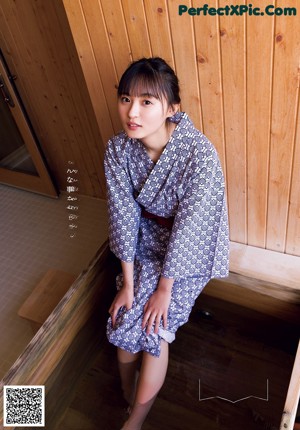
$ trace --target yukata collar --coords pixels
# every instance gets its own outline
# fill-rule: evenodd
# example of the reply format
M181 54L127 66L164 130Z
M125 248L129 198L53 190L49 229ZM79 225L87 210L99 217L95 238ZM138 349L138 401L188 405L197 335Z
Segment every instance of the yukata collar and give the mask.
M187 114L183 112L179 112L172 117L173 121L171 122L176 122L177 124L168 142L157 163L151 162L153 166L139 194L136 199L137 202L145 207L149 206L160 192L165 181L166 176L172 171L173 165L176 161L176 152L178 151L178 147L183 143L182 136L182 128L188 128L193 125Z
M172 116L168 118L168 122L169 121L178 125L180 123L185 124L183 123L187 123L191 125L191 126L195 126L194 125L192 121L189 117L186 112L182 111L178 111Z
M168 122L169 120L170 122L178 124L183 117L185 115L187 115L183 112L179 111L177 112L172 116L168 118Z
M161 160L164 160L165 156L165 153L168 153L171 149L171 152L174 145L178 145L178 141L182 140L181 139L180 134L181 134L180 129L181 131L182 125L188 124L192 126L193 126L193 123L185 112L178 111L172 116L167 119L169 121L176 124L176 126L169 138L169 139L160 157L156 163L151 160L149 156L147 156L148 160L149 160L150 164L155 166L157 163L161 163ZM144 151L146 155L146 152L144 146L140 140L136 138L136 141Z

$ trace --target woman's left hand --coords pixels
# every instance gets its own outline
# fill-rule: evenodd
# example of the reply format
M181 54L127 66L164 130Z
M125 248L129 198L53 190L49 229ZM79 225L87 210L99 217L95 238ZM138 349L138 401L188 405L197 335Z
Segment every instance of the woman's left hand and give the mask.
M161 277L156 291L152 295L144 307L144 317L142 323L142 328L143 330L147 325L146 334L149 335L152 327L154 324L154 333L158 333L161 317L163 320L163 326L166 330L167 326L168 309L170 304L171 298L171 291L174 280Z

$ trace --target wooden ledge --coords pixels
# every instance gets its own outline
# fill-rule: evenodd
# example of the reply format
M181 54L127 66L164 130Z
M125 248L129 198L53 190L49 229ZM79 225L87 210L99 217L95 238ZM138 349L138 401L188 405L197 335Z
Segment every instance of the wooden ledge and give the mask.
M19 309L18 314L21 318L28 320L31 324L35 333L40 328L64 296L77 277L76 276L59 270L49 269Z
M230 272L246 276L247 277L268 282L300 291L300 257L281 253L264 249L241 244L234 242L230 242Z

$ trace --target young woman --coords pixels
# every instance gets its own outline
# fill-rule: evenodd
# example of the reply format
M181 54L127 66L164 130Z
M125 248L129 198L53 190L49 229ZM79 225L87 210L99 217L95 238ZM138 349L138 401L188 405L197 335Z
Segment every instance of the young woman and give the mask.
M108 142L105 157L105 170L108 195L110 248L121 261L122 272L117 279L118 292L109 310L111 316L108 321L107 332L109 341L118 347L118 361L124 397L131 407L128 419L123 426L124 430L139 430L164 381L168 363L168 344L174 340L177 329L187 321L195 300L209 280L214 277L226 277L228 273L228 227L224 180L219 160L215 149L205 136L195 128L187 115L179 111L180 98L178 80L173 71L162 58L144 58L131 64L121 78L118 89L118 108L123 130ZM136 367L141 353L142 361L139 377L136 385Z

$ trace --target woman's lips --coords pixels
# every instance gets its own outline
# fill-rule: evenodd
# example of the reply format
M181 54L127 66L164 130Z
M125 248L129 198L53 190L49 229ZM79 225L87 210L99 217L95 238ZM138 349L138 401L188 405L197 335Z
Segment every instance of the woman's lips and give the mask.
M131 130L135 130L140 127L142 126L140 125L132 122L128 122L130 123L127 123L127 127Z

